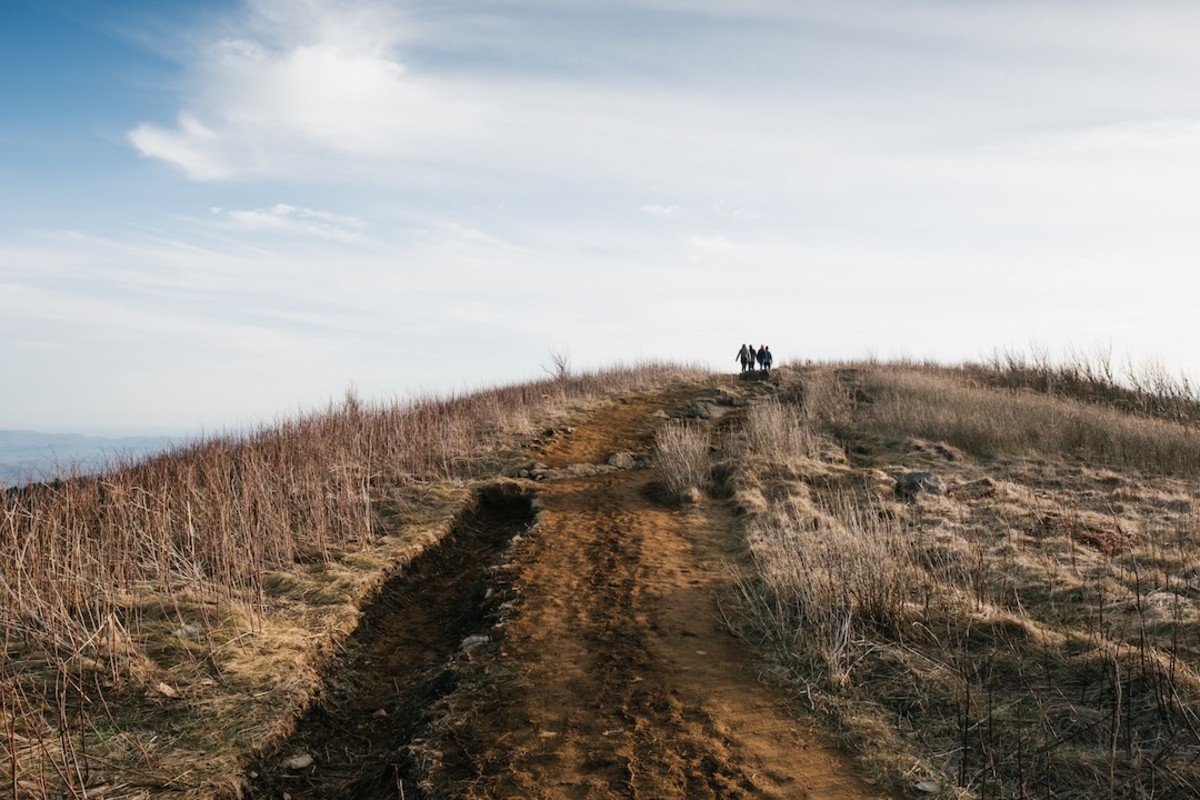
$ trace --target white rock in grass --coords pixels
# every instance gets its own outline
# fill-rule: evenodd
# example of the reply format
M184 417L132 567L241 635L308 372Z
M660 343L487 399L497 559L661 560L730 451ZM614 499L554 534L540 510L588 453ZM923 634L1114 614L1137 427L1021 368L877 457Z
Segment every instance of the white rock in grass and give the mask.
M490 642L490 638L485 635L472 635L463 640L461 646L463 650L471 650L484 645Z
M164 682L157 682L147 693L150 697L154 698L177 699L180 693L172 686Z
M186 639L198 638L204 631L203 626L193 622L184 625L173 632L176 637Z
M283 762L283 766L288 769L297 770L303 769L313 765L314 759L310 754L304 753L292 757Z
M941 787L937 782L930 780L923 780L916 783L914 788L921 792L928 794L941 794Z

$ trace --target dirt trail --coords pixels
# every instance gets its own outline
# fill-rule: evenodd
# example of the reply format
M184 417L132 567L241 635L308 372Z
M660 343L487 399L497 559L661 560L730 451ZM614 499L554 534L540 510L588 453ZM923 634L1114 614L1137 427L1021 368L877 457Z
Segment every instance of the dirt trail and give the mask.
M487 645L457 655L437 691L416 693L428 706L418 711L408 699L408 722L395 719L383 755L356 780L325 785L310 796L514 798L642 798L822 798L826 800L862 800L887 796L858 777L846 758L827 748L789 714L784 694L759 682L755 652L723 628L716 599L729 576L724 562L737 546L727 514L716 502L681 510L653 499L653 468L542 482L537 488L541 503L535 527L512 548L490 597L513 599ZM680 389L606 406L539 455L547 467L603 463L612 451L649 452L660 411L688 405L697 390ZM261 796L300 796L298 775L263 789ZM373 696L366 701L349 701L360 719L389 701ZM432 665L419 668L426 684L440 682ZM327 768L318 761L303 779L306 786ZM338 723L316 730L316 738L335 736Z

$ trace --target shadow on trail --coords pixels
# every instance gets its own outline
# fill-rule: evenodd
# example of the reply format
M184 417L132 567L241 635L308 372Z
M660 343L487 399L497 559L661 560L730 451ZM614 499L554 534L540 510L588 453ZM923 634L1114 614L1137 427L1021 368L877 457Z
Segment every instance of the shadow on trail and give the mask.
M326 680L324 697L299 722L295 734L276 751L251 768L258 776L247 793L251 798L392 798L421 799L409 746L429 722L427 709L454 689L455 676L448 665L468 637L485 633L493 623L502 597L493 584L492 568L511 539L528 528L534 518L530 495L514 485L489 487L479 494L475 508L458 520L447 537L415 559L386 583L349 640ZM286 762L306 754L313 763L299 768L289 768Z

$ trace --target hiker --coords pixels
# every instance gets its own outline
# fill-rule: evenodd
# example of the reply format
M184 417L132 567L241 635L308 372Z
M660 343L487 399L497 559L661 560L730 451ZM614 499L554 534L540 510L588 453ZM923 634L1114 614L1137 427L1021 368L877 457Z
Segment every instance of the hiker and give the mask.
M752 361L751 350L747 344L743 344L735 359L740 361L741 369L741 373L748 370Z
M766 349L765 345L760 345L760 347L755 355L760 370L762 370L766 355Z
M768 347L764 345L763 348L762 358L763 370L768 372L773 362L773 357Z

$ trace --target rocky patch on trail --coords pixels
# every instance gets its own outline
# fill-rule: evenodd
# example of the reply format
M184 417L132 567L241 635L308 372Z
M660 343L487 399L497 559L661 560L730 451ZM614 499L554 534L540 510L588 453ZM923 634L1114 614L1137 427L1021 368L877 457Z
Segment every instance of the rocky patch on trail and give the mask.
M648 460L645 456L641 456L626 452L617 452L610 455L607 460L607 464L621 470L626 470L630 471L642 469L648 466Z
M929 472L909 472L898 477L894 490L895 495L901 499L910 500L915 499L921 492L935 495L945 495L947 491L947 485L944 479Z
M505 473L507 477L526 479L535 481L580 479L620 471L634 471L646 468L649 464L649 459L646 455L629 452L614 452L607 457L606 462L601 464L587 463L575 463L559 468L552 468L541 462L532 460L525 460L509 467Z
M735 409L745 405L745 400L741 397L724 389L712 388L698 393L696 400L687 406L667 413L670 418L678 418L712 420L719 419Z

